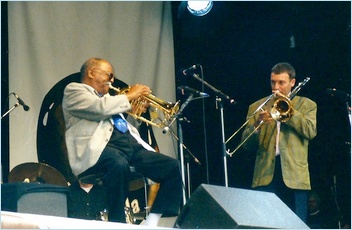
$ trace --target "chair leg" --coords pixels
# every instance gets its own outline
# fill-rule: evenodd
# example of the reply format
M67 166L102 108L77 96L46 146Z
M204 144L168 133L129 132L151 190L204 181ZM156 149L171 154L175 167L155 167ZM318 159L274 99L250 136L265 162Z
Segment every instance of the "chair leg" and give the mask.
M138 208L140 211L136 213L133 207L129 207L134 204L133 200L129 201L129 197L127 198L126 203L127 212L126 213L126 218L130 218L131 219L130 224L138 224L138 221L141 221L145 219L148 214L147 200L148 196L148 179L141 175L142 174L137 174L137 173L133 175L137 178L130 180L129 185L129 192L130 192L134 193L137 197L138 203ZM142 202L144 202L143 206ZM138 200L141 199L143 200Z
M147 179L145 178L144 190L145 204L145 218L148 216L150 207L149 208L148 201L148 188Z
M149 210L151 209L156 198L160 185L159 183L154 183L156 184L151 184L149 187L149 192L147 198L147 206Z

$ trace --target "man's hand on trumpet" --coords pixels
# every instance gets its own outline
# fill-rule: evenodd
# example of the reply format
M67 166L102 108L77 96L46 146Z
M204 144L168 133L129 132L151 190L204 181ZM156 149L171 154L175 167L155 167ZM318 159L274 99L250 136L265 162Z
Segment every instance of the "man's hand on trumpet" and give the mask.
M132 108L131 111L132 113L137 115L139 116L143 113L145 113L150 105L146 100L138 100L138 99L134 101L131 104Z
M151 94L152 91L151 90L148 86L144 85L137 84L135 85L130 87L129 91L126 93L126 97L127 95L129 101L131 101L132 111L133 114L137 114L139 115L146 112L148 107L151 105L144 100L138 100L138 98L142 95L147 95Z
M131 86L129 90L126 94L127 97L129 101L136 99L142 95L147 95L151 93L152 92L150 88L148 86L139 84L138 84Z

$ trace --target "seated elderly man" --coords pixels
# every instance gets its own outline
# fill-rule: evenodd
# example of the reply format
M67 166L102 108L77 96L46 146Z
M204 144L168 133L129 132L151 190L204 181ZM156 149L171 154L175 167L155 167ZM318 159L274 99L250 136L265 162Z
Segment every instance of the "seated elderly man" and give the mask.
M117 222L125 222L124 203L127 196L130 166L134 167L136 171L156 182L160 183L160 187L151 211L146 221L147 225L156 225L160 216L177 216L180 208L182 193L182 181L178 161L165 155L155 152L153 148L144 142L140 137L137 130L125 120L122 113L126 112L132 109L130 102L142 95L150 94L151 90L148 86L137 84L131 87L127 93L113 96L108 93L109 89L108 84L114 81L114 70L112 65L106 60L98 58L91 58L86 61L81 68L81 83L71 83L66 86L63 99L63 110L66 127L65 135L70 165L74 174L86 183L95 183L98 179L106 189L107 193L109 220Z

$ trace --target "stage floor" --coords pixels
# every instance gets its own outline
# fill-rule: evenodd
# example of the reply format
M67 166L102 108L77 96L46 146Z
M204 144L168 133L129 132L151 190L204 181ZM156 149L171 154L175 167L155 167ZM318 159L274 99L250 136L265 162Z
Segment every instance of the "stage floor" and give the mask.
M176 219L162 218L159 222L158 227L150 227L143 225L138 225L108 222L91 220L87 220L61 217L33 214L19 213L15 212L1 211L1 229L163 229L172 228L173 224Z

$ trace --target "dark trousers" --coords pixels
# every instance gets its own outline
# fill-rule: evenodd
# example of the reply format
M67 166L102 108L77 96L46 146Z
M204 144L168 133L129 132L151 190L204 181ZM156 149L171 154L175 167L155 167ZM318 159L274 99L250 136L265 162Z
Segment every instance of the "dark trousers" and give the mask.
M281 155L277 155L275 161L275 167L274 176L272 182L268 185L255 188L256 190L270 192L274 193L293 211L302 221L306 223L307 219L307 203L308 199L307 190L300 190L288 188L283 181L281 165L280 156Z
M107 190L107 197L109 216L109 221L125 222L124 206L128 191L128 185L130 173L130 166L135 167L136 171L156 182L160 183L160 187L152 208L151 212L163 214L163 216L177 216L180 208L182 195L182 181L179 164L178 160L172 158L156 152L146 150L128 132L124 134L115 130L108 144L102 153L97 163L93 166L81 174L78 178L83 178L92 175L98 175L104 186Z

